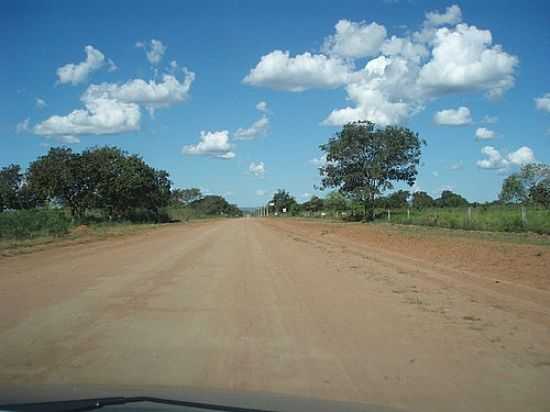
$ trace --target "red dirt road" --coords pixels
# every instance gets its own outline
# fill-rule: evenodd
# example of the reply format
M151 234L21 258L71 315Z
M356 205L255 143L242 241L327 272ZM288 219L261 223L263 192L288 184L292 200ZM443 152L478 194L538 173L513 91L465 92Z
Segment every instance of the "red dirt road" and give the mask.
M375 228L268 219L239 219L175 225L126 238L56 248L0 259L0 384L81 384L185 386L293 394L305 397L374 403L413 411L545 411L550 403L550 303L549 276L541 268L550 267L548 247L473 241L460 250L430 238L411 240L395 231L384 234ZM540 260L526 266L524 254L534 253ZM506 256L505 264L496 257Z

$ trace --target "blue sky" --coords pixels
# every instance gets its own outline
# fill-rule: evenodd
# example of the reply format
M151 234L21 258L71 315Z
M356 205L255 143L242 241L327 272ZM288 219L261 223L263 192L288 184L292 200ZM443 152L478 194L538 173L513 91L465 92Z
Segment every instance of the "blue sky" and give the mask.
M124 2L4 1L0 6L1 44L4 55L0 85L0 167L14 162L25 166L53 145L66 144L77 150L96 145L116 145L169 172L175 187L195 187L224 196L242 206L262 205L277 188L285 188L303 202L319 181L317 166L321 161L319 147L348 120L369 119L381 124L401 124L419 133L428 142L415 189L435 194L448 187L475 201L495 200L503 178L526 162L550 162L550 3L544 1L522 2L441 2L377 1L299 2L206 1L196 2Z

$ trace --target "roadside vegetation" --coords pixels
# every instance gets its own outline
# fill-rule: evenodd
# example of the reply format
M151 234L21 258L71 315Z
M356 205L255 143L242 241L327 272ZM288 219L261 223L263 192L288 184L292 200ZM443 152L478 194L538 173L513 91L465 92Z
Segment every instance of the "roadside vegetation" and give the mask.
M532 232L545 235L550 234L550 166L543 164L527 164L504 180L498 199L487 203L470 202L462 196L449 190L442 191L439 197L435 198L422 191L399 190L391 192L396 183L403 182L410 186L414 186L422 147L425 143L419 136L406 128L390 127L377 130L371 122L356 122L347 125L321 148L326 154L326 164L320 168L321 189L334 189L324 198L314 196L301 204L285 190L279 189L265 207L258 210L257 214L281 215L337 219L347 221L372 221L468 230L510 232Z
M68 148L51 148L47 154L33 161L25 172L18 164L0 168L0 243L13 245L12 239L18 241L45 237L49 238L64 237L80 226L105 227L110 225L151 224L184 221L201 218L225 216L238 216L242 213L235 205L231 205L222 196L204 195L197 189L182 189L172 188L168 172L155 169L138 156L129 154L116 147L98 147L85 150L77 154Z

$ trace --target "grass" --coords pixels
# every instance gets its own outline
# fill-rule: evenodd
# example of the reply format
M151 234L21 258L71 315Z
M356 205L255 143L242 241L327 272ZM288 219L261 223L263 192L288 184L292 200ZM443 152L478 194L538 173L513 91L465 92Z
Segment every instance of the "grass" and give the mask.
M471 230L478 231L511 232L515 233L530 232L546 235L550 234L550 209L526 208L526 221L522 217L521 207L505 206L493 206L491 207L472 207L469 213L468 208L438 208L419 210L410 209L410 215L407 214L407 210L399 210L391 211L390 222L399 224L429 226L451 229ZM387 219L387 213L381 213L380 219Z
M108 221L99 210L92 211L83 219L82 224L73 221L68 213L61 209L39 209L11 211L0 213L0 255L13 255L43 248L54 243L59 244L66 244L85 243L101 239L127 235L160 227L162 223L188 222L192 220L209 219L214 217L201 214L190 208L180 206L164 208L158 216L152 216L148 211L136 211L128 218L133 221L112 222Z
M43 249L48 247L53 244L58 245L67 245L87 243L99 240L129 235L158 228L162 226L161 224L145 224L123 223L99 223L87 225L72 226L67 233L62 236L50 235L36 235L31 238L23 239L8 239L4 238L0 239L0 255L9 256L20 254Z
M0 213L0 240L12 239L16 240L29 239L46 236L57 237L67 234L71 226L71 220L67 216L63 210L43 209L25 210L11 211Z

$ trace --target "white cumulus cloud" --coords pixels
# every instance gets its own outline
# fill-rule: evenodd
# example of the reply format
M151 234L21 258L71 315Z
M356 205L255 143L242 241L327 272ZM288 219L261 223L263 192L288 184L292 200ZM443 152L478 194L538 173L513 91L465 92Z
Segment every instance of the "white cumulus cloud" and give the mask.
M487 140L494 139L495 137L495 132L491 130L484 127L480 127L482 128L477 128L475 132L476 138L479 140Z
M264 177L265 173L265 166L264 162L260 161L261 162L251 162L249 166L249 173L253 174L255 176L260 177Z
M369 120L382 125L403 123L412 115L422 110L431 102L444 95L468 92L482 92L492 98L498 97L514 85L518 58L506 52L501 45L493 43L492 33L462 22L462 13L458 5L452 5L443 12L437 11L428 12L420 30L403 36L388 36L385 28L374 23L356 22L341 19L336 25L336 32L325 40L319 54L306 53L290 56L288 51L275 50L261 57L257 64L242 81L247 84L287 91L299 92L314 88L344 88L347 94L348 105L331 111L322 124L338 126L355 120ZM372 57L362 68L359 64L364 57Z
M266 195L267 192L266 191L262 189L259 189L255 191L256 195L261 197Z
M99 98L112 99L122 102L142 105L149 109L153 109L170 106L183 101L188 98L192 84L195 78L195 73L183 69L184 77L180 81L175 75L169 74L163 74L161 82L156 82L152 80L148 81L141 79L134 79L122 84L110 83L104 83L96 85L90 85L84 93L82 99L84 101L91 101Z
M44 99L40 98L36 98L35 100L35 104L36 108L41 109L45 108L47 105L46 101Z
M162 59L167 48L161 41L155 39L151 39L149 43L141 42L136 42L136 47L145 49L146 56L149 62L154 65L158 65Z
M472 122L471 113L468 107L462 106L456 109L448 109L437 112L434 116L433 120L435 124L442 125L459 126L471 124Z
M52 116L46 120L34 126L33 131L35 134L47 137L52 136L100 135L109 134L114 134L138 130L140 126L140 121L141 113L138 105L105 98L99 98L85 102L85 109L81 109L75 110L65 116Z
M250 127L246 128L239 128L234 134L234 138L237 140L252 140L261 135L263 135L267 132L269 125L269 120L266 116L262 116L259 120L255 121Z
M207 156L216 158L227 159L231 159L235 157L235 154L232 150L233 148L229 141L229 132L226 130L212 132L210 131L200 131L200 139L198 143L193 145L185 145L182 150L183 155Z
M268 111L268 107L267 102L263 101L261 101L257 103L256 108L259 111L263 113L267 113Z
M365 22L354 22L344 19L339 21L335 26L336 33L326 38L322 47L322 51L329 55L334 55L346 58L358 58L377 55L381 46L385 39L387 33L385 27L374 22L369 24Z
M308 52L291 58L288 51L276 50L261 57L260 61L242 81L248 85L268 87L277 90L282 90L298 92L314 88L333 88L344 85L348 78L350 69L349 65L339 58L334 58L319 54L312 54Z
M77 64L69 63L57 69L58 82L61 84L69 83L75 85L85 82L92 73L107 65L111 71L117 68L111 60L106 60L104 54L90 45L85 47L86 56L86 60Z
M445 25L454 25L462 21L462 12L459 6L455 5L450 5L443 14L436 11L431 11L425 14L425 25L427 25L435 27Z
M481 30L476 27L465 24L460 24L453 28L441 28L437 30L433 41L432 58L420 70L418 81L419 85L426 89L426 93L437 96L457 92L481 90L486 92L491 97L498 97L515 84L514 71L518 63L518 58L505 52L500 45L492 45L492 36L489 30Z
M536 109L540 110L544 110L542 111L550 112L550 93L547 93L541 97L533 99L535 100Z
M478 167L484 169L505 169L511 166L522 166L535 161L535 156L533 150L526 146L521 147L515 151L507 154L508 155L503 155L499 150L492 146L486 146L481 149L481 153L485 155L485 159L477 161Z

